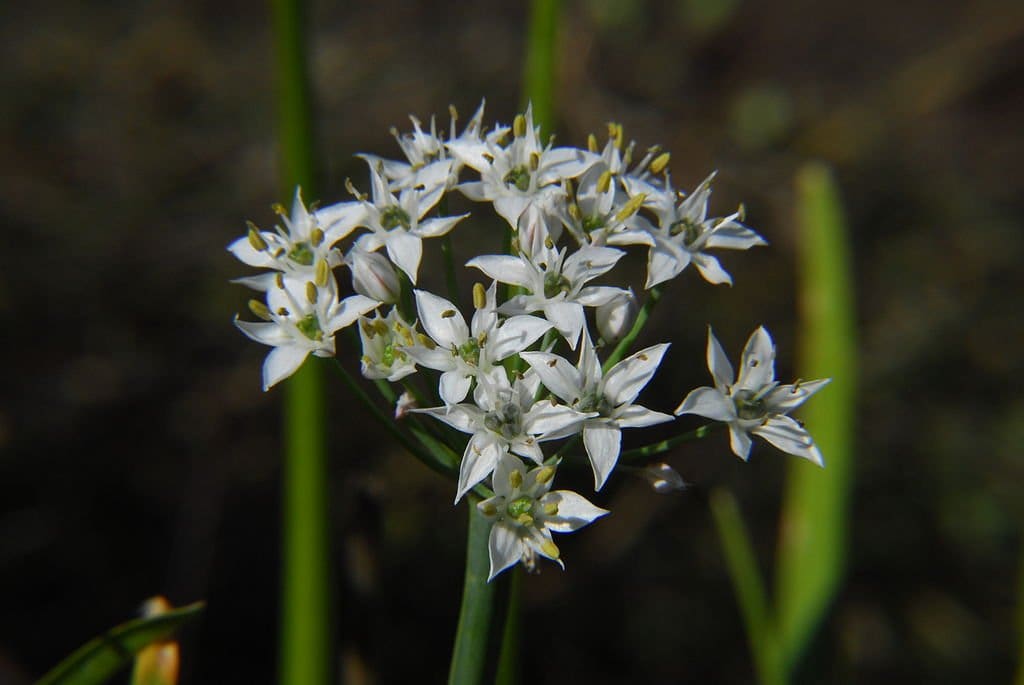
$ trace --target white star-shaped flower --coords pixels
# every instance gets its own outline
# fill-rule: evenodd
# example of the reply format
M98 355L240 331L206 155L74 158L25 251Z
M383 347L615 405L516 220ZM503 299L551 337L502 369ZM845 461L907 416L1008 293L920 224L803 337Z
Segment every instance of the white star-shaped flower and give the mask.
M469 327L454 304L444 298L425 291L416 290L415 294L420 323L427 335L435 343L434 347L416 346L405 349L420 365L443 372L439 384L439 396L449 405L459 403L467 396L473 379L488 374L504 359L525 349L551 328L551 323L538 317L525 315L513 316L500 322L496 305L496 283L484 293L479 285L474 299L480 300Z
M669 344L661 344L649 347L619 362L604 375L589 335L584 331L579 360L576 366L560 356L545 352L525 352L520 355L539 377L546 388L570 406L582 412L596 412L597 415L583 422L583 440L594 474L596 490L600 490L617 463L621 446L621 429L648 426L673 420L673 416L648 409L633 402L654 375Z
M471 435L461 462L456 502L471 488L491 474L502 456L511 452L540 464L544 461L539 442L562 438L577 433L582 421L597 414L583 413L548 400L533 401L541 380L530 372L510 383L503 369L497 367L490 375L478 377L478 384L473 394L475 402L415 410L435 417L460 431Z
M447 146L452 155L464 164L480 173L480 181L467 182L457 186L470 200L492 202L496 212L515 230L519 217L530 204L546 204L558 190L557 184L566 178L573 178L581 174L598 159L596 155L576 148L543 146L539 137L539 128L534 126L532 118L532 106L528 106L525 114L517 116L512 128L513 140L506 145L500 144L509 130L501 126L482 140L466 140L450 141Z
M503 313L526 313L542 311L574 350L585 324L584 306L597 307L629 292L619 288L602 286L586 286L588 282L610 270L625 253L617 249L605 247L584 247L569 256L565 248L560 251L548 246L532 259L522 253L518 256L500 255L485 255L470 260L466 265L477 268L496 281L518 286L528 292L511 298L498 309Z
M744 250L754 246L768 244L763 238L740 222L742 212L738 211L724 218L707 218L708 204L714 174L711 174L691 195L677 202L675 193L650 193L644 206L657 215L659 227L651 234L654 242L649 252L647 281L645 285L647 289L676 277L693 261L704 279L713 284L732 284L732 279L715 257L706 254L705 250L714 248Z
M381 304L377 301L362 295L355 295L339 300L335 281L330 274L318 285L312 281L285 276L277 273L267 291L267 305L254 300L250 302L250 308L265 321L253 322L235 319L236 326L251 339L274 347L265 360L263 367L263 390L267 389L294 373L310 353L322 357L335 356L334 333L356 321L360 317Z
M566 227L580 245L626 245L637 244L650 246L654 243L651 235L653 228L648 221L636 213L647 195L635 195L635 202L617 203L617 187L613 174L604 163L597 163L581 176L574 195L556 206L561 223Z
M385 379L395 382L415 372L416 368L415 361L403 350L416 344L415 332L411 326L402 319L396 306L384 318L377 313L374 318L361 317L359 330L362 346L361 370L364 377L372 379Z
M551 466L543 466L527 471L520 460L506 453L499 461L493 475L494 496L478 503L478 510L493 523L489 537L490 581L504 570L521 561L530 572L535 570L537 557L541 556L556 562L564 569L559 550L552 539L552 532L565 533L580 529L609 512L594 505L579 494L565 490L550 491L555 469Z
M823 465L822 455L801 423L786 415L831 381L826 379L783 385L776 381L774 371L775 347L767 330L762 325L750 336L742 353L739 375L733 382L733 369L717 339L708 328L707 362L716 387L701 387L691 391L675 411L676 415L687 413L698 415L728 424L732 451L743 460L748 459L752 441L750 435L758 435L782 451L807 459L819 465Z

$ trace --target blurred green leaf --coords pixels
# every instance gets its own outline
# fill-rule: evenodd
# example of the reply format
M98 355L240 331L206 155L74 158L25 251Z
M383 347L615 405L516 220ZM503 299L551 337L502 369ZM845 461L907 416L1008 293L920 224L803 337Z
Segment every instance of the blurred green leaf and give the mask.
M777 582L777 616L786 663L791 669L806 648L835 595L843 573L847 540L847 507L852 475L854 405L857 381L855 311L847 231L839 196L831 171L823 164L811 163L802 168L796 178L798 223L801 354L800 370L804 378L832 377L833 381L799 412L825 457L825 469L801 460L791 461L780 531Z
M204 608L204 602L198 602L152 617L137 619L122 624L87 643L73 653L38 681L37 685L93 685L106 682L129 664L135 654L152 643L168 638L182 626L198 616Z

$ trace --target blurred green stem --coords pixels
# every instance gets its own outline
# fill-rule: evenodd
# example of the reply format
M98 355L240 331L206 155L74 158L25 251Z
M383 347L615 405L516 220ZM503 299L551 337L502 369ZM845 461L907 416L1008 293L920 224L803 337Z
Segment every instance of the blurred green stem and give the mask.
M319 366L307 363L287 382L284 411L285 442L283 510L283 560L280 641L280 682L287 684L324 685L329 681L329 652L328 529L326 459L323 380ZM282 180L286 198L291 197L297 184L305 189L307 201L315 197L315 172L309 86L305 47L303 4L298 0L271 0L275 43L277 92Z
M494 586L487 581L489 573L489 561L488 540L491 524L478 509L477 504L480 500L475 493L468 493L465 499L469 512L469 521L467 535L465 577L458 624L449 675L449 685L475 685L483 681L492 608Z
M555 83L557 75L556 65L559 16L561 5L560 0L531 0L525 57L523 97L532 103L534 124L541 127L542 134L552 132L554 125L554 103Z
M514 685L519 682L519 661L521 633L521 600L522 570L518 565L509 571L507 610L504 622L502 640L495 679L495 685Z

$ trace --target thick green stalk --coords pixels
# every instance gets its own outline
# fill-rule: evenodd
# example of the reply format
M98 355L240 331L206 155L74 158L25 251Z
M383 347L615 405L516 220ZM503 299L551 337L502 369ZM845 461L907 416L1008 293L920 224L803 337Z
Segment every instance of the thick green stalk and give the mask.
M843 214L837 189L827 166L812 163L804 167L797 176L797 203L800 238L800 371L802 378L832 377L833 381L801 409L799 414L818 444L825 459L824 469L802 460L791 459L781 522L776 579L778 620L787 667L794 668L825 615L840 584L845 563L848 501L852 477L852 450L856 384L856 335L851 263Z
M330 659L329 649L328 530L326 458L323 379L317 365L306 364L287 382L285 401L285 442L283 510L283 584L281 601L280 680L284 684L325 685L329 681ZM306 190L306 199L313 199L315 172L308 75L306 62L303 8L301 0L271 0L275 43L282 183L286 198L290 198L297 184Z
M554 102L555 82L557 77L556 64L559 15L561 6L560 0L531 0L524 67L524 84L523 93L524 99L532 102L534 123L541 126L542 133L550 133L554 125Z
M751 542L735 499L732 494L724 490L717 490L711 493L710 501L711 509L723 548L727 565L747 631L757 673L762 685L783 685L786 681L784 668L768 601Z
M492 523L478 510L477 504L480 500L474 493L468 493L465 500L469 510L466 563L463 592L448 681L450 685L475 685L483 681L486 659L494 586L487 582L489 571L488 539Z
M630 330L616 346L611 355L607 358L602 367L603 372L606 373L626 355L645 325L651 313L661 298L660 288L654 287L649 290L647 299L638 313L633 325Z
M502 640L495 679L495 685L514 685L519 682L520 673L519 668L520 659L521 625L522 610L521 601L522 569L517 566L509 571L507 611L504 622Z

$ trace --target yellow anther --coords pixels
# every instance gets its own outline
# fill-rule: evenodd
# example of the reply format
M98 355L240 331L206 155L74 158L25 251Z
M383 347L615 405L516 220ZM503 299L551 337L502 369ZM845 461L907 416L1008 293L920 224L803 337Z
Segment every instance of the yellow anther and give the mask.
M534 520L532 516L528 514L524 513L517 518L517 522L524 526L530 527L534 524Z
M516 138L520 138L526 135L526 120L524 115L519 114L514 118L513 125L513 134Z
M317 263L315 269L315 278L314 280L317 286L324 287L327 285L330 272L326 259L320 259Z
M599 149L597 139L595 135L592 133L588 135L587 143L589 151L593 153L597 153Z
M451 309L447 309L442 311L440 316L445 319L454 317L456 314L455 310Z
M568 212L570 216L574 221L581 222L583 219L583 215L581 210L579 206L574 202L568 205Z
M737 217L741 222L746 220L746 211L745 204L741 203L737 210Z
M282 204L278 203L274 203L272 206L272 211L282 217L287 216L286 210Z
M376 334L374 327L373 322L367 319L360 319L360 325L361 329L368 338L372 339Z
M529 166L531 171L535 171L539 168L540 156L538 152L531 152L529 160Z
M257 317L266 321L271 321L272 319L270 312L264 303L254 299L249 299L248 306L251 312Z
M552 240L550 236L546 236L544 242L545 247L548 249L553 249L555 244L553 240Z
M312 282L308 281L305 286L305 293L306 297L310 304L316 304L318 296L317 286Z
M560 557L560 550L554 542L547 540L541 546L541 551L550 558L557 559Z
M289 311L286 307L282 306L283 307L278 308L277 313L279 316L286 317L290 315Z
M602 194L607 192L610 188L612 177L610 170L605 170L599 177L597 184L597 191Z
M552 502L543 505L543 510L546 516L555 516L558 514L559 508L557 503Z
M429 350L434 350L437 346L436 344L431 338L421 333L417 337L419 341L422 346Z
M312 230L310 235L310 239L313 246L316 247L320 246L323 242L325 238L325 234L323 230L318 227Z
M613 140L616 148L621 150L623 141L623 129L622 125L614 122L608 122L608 132L609 138Z
M458 120L458 113L456 107L451 103L448 108L450 116L450 119L454 122Z
M637 212L643 204L646 199L646 193L640 193L640 194L633 196L616 215L616 221L624 221Z
M516 489L520 488L523 482L523 478L522 473L518 470L512 470L509 474L509 481L511 488Z
M669 152L664 152L656 157L649 166L650 171L655 174L660 174L668 165L671 156Z
M480 511L486 516L491 517L497 515L497 508L491 503L482 503L479 506Z
M475 283L472 291L474 308L479 309L483 309L486 305L486 291L484 287L481 283Z
M257 251L264 251L269 247L260 234L255 225L249 222L248 239L249 244Z
M543 466L538 472L536 476L536 482L540 484L546 484L552 479L555 473L555 469L550 466Z
M380 320L375 320L373 323L374 329L377 335L385 336L389 333L389 329L387 325L384 321Z
M284 289L284 278L281 272L276 273L274 278L276 287L280 289Z

